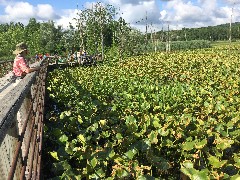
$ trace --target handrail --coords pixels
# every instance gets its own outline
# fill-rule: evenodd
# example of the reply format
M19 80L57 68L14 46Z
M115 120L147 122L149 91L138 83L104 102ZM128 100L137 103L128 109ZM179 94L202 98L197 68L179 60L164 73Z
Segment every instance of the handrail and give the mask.
M4 60L0 61L0 78L7 74L8 72L12 70L12 67L14 60L9 60L3 61ZM35 61L35 57L34 59L33 57L29 59L29 62L32 63Z
M45 82L48 63L46 59L39 62L41 66L40 71L28 74L1 99L0 110L0 151L3 152L0 156L0 172L1 178L10 180L15 179L40 179L41 153L42 142L43 124L44 105L45 89Z
M10 62L14 62L14 60L7 60L5 61L0 61L0 64L2 64Z
M18 84L16 83L10 82L7 75L0 79L0 153L0 177L3 179L13 180L14 179L41 179L41 154L42 150L43 128L44 112L45 84L48 66L50 62L58 60L56 56L51 56L35 63L41 66L40 71L27 74ZM10 64L12 69L12 61L4 61Z

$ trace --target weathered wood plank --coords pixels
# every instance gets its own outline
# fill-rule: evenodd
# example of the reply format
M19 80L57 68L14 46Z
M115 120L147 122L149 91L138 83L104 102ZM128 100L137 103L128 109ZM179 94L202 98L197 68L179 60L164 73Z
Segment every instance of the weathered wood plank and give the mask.
M4 137L4 135L7 130L11 125L13 122L13 120L17 113L21 105L27 94L30 90L32 83L35 81L36 77L36 72L32 72L34 73L27 74L25 78L20 81L18 85L14 87L1 99L0 108L0 143Z

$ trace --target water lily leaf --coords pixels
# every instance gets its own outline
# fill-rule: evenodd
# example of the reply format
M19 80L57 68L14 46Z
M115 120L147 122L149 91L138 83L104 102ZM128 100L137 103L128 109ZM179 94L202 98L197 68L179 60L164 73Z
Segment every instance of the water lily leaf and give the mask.
M117 139L119 140L123 138L121 134L119 133L117 133L116 136Z
M227 160L219 161L219 159L214 156L210 156L208 159L209 161L209 165L210 163L213 167L214 168L220 168L224 166L225 163L226 165Z
M127 116L126 118L126 122L124 122L128 125L135 124L136 122L136 120L134 116Z
M100 179L101 178L105 177L105 173L103 169L101 168L99 168L96 172L99 177L100 175Z
M71 111L64 111L64 112L66 115L67 116L71 116Z
M96 131L98 128L98 123L97 122L93 124L88 128L90 131Z
M64 158L68 156L68 155L65 150L65 147L62 146L58 148L57 153L57 154L60 160L62 157Z
M105 119L103 120L99 120L99 122L101 126L102 127L106 125L107 121Z
M182 144L182 149L188 151L192 150L193 148L194 150L195 142L193 141L189 141L191 142L186 142Z
M61 120L65 118L65 113L63 111L60 115L60 118Z
M112 111L116 111L117 110L117 106L115 104L112 108Z
M211 179L209 177L208 171L203 170L199 171L193 168L189 168L183 167L181 168L181 172L182 172L191 179L196 180L207 180Z
M240 128L238 128L238 129L229 133L233 138L238 138L240 133Z
M193 163L190 161L184 161L182 164L183 167L188 168L188 169L193 168Z
M155 167L156 166L158 169L163 170L167 170L171 167L169 163L169 161L162 157L154 156L152 156L151 159L151 161Z
M235 156L234 159L235 163L234 166L237 166L235 167L240 168L240 158Z
M193 168L185 168L183 167L180 169L182 173L183 173L191 179L191 178L193 175L194 174L198 173L197 172L197 170Z
M98 162L98 161L95 157L90 161L90 165L91 164L93 168L95 168Z
M123 169L117 169L116 174L118 178L123 178L128 176L129 174L127 170Z
M166 129L166 130L163 128L162 128L158 130L158 133L162 136L167 136L169 133L169 129Z
M86 142L86 141L85 137L81 134L78 135L78 140L82 142L84 145Z
M226 124L228 128L232 128L234 126L234 122L230 121Z
M114 150L111 150L108 155L109 159L110 158L114 157L115 153Z
M62 143L67 141L68 139L68 138L65 134L63 135L59 138L60 143L61 141Z
M79 123L82 124L83 122L82 118L79 114L78 117L79 118L77 118Z
M201 149L207 144L207 140L205 139L201 140L203 141L197 142L196 141L195 148L197 149Z
M162 125L158 122L160 122L159 118L155 116L153 122L153 126L156 128L160 128L161 126Z
M227 139L223 139L223 141L218 144L217 143L217 147L216 145L217 149L219 149L223 150L227 148L231 147L231 145L235 142L233 140Z
M72 153L73 155L73 148L74 148L72 144L72 143L67 141L66 143L65 150L67 153L71 155Z
M151 146L151 144L149 140L147 139L143 140L141 140L135 143L134 146L136 148L139 150L143 151L141 152L146 152Z
M61 172L61 171L71 169L71 167L68 163L67 161L60 161L62 162L53 163L53 166L52 171L56 173Z
M51 155L54 159L59 160L58 156L56 151L52 151L54 152L50 152Z
M157 144L158 142L158 138L157 137L158 133L154 131L152 131L149 135L148 137L151 143L153 144Z
M240 180L240 175L233 175L235 176L231 176L230 180Z
M125 154L129 159L133 159L133 158L137 153L138 152L135 148L133 149L132 149L126 152Z
M207 171L197 171L197 173L193 174L192 179L197 180L209 180L209 178L210 180L209 175Z

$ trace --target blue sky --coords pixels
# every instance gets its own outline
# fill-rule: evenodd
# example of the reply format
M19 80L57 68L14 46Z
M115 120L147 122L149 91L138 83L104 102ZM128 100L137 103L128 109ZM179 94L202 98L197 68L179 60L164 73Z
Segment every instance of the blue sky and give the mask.
M119 7L123 17L130 25L139 29L144 32L146 23L149 25L149 30L155 31L164 28L165 30L169 23L170 29L180 29L184 27L190 28L195 27L213 26L215 25L229 23L232 17L232 22L240 22L240 0L101 0L102 4L111 4L117 8ZM78 5L79 9L90 7L92 3L96 3L96 0L0 0L0 23L19 22L27 24L30 18L35 18L39 21L53 20L58 25L62 25L65 29L76 15ZM142 20L145 19L146 13L148 17L148 21Z

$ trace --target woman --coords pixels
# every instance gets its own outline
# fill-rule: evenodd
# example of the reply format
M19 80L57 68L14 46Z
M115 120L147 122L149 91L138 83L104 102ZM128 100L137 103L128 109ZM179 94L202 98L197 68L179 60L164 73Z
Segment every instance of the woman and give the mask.
M28 46L24 43L22 42L16 45L16 50L12 53L16 55L16 56L14 60L13 67L13 72L17 79L22 79L28 73L32 73L30 72L36 71L40 69L40 67L33 67L31 68L28 66L25 58L28 52L27 47Z

